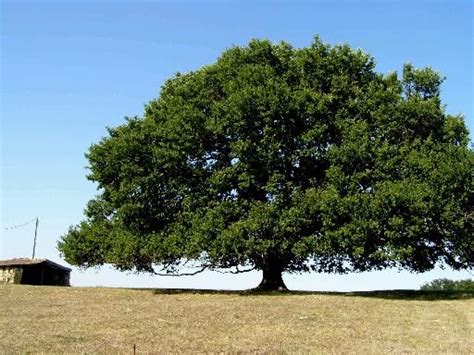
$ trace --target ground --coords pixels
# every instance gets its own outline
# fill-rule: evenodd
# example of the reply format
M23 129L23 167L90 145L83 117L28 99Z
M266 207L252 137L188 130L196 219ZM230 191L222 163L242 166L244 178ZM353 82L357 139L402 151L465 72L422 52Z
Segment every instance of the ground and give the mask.
M54 287L9 285L0 287L0 353L46 352L51 353L132 353L135 345L136 353L179 352L244 352L265 353L269 352L354 353L372 353L403 352L468 354L474 349L473 333L474 325L474 294L419 292L323 293L306 293L302 292L261 294L245 292L219 292L211 291Z

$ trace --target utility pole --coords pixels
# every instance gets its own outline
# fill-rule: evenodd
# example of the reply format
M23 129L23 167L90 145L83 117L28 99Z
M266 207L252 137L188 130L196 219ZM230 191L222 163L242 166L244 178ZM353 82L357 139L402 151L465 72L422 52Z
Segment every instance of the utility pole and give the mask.
M37 216L36 221L35 228L34 241L33 246L32 259L36 258L35 257L36 242L37 236L38 225L39 223L39 219Z

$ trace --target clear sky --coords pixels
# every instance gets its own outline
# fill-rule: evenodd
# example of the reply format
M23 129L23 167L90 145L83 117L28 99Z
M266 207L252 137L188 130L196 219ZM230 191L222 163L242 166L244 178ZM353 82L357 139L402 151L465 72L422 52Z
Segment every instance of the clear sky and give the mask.
M251 38L265 38L275 41L285 40L298 47L308 45L316 34L330 44L345 43L363 49L375 57L379 72L399 71L407 60L419 67L429 65L443 73L447 78L443 86L442 97L449 113L464 113L470 130L474 133L473 100L473 6L471 1L159 1L78 1L43 1L1 0L1 216L0 259L31 255L34 224L10 230L4 228L40 217L37 256L62 262L56 249L56 242L69 226L80 221L85 204L96 192L94 185L85 179L87 162L83 156L89 146L105 135L105 127L123 123L125 116L141 116L146 103L157 96L163 81L177 71L185 72L213 62L222 51L230 46L246 44ZM423 274L412 274L395 270L347 275L330 275L308 274L285 277L287 286L294 289L333 290L362 290L419 287L421 283L438 277L469 278L470 273L438 270ZM235 276L211 272L190 278L163 278L122 274L104 266L101 270L72 271L72 285L94 285L149 287L251 288L257 285L260 276L257 272Z

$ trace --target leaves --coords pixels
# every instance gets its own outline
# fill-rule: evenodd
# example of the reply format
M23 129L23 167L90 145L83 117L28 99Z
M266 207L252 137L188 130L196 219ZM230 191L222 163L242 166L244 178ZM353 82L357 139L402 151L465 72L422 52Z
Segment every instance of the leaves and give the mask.
M361 271L396 266L415 271L429 270L439 262L458 268L473 268L473 152L468 147L468 134L462 117L446 115L439 96L442 76L430 68L418 69L407 63L400 80L395 72L384 75L374 72L374 58L346 45L330 46L316 38L309 47L297 49L286 43L252 40L247 47L233 47L224 52L216 62L190 73L178 74L164 83L159 97L147 104L143 118L131 118L121 126L109 129L109 135L89 149L90 180L97 182L100 194L87 205L86 219L63 236L57 246L68 262L86 267L110 263L121 269L151 272L156 264L173 273L190 259L212 269L245 266L261 269L271 261L287 272L309 271L336 272Z

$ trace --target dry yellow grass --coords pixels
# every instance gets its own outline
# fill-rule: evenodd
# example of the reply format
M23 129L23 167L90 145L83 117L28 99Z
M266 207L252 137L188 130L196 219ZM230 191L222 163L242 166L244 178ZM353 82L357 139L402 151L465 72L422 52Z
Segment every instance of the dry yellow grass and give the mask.
M16 286L0 286L0 353L133 353L134 343L137 353L184 352L188 353L205 352L283 353L291 352L330 353L470 353L474 347L472 336L474 321L474 299L468 295L462 299L451 299L441 296L426 300L423 294L376 293L355 295L351 294L324 294L320 293L260 295L240 293L182 292L125 289Z

